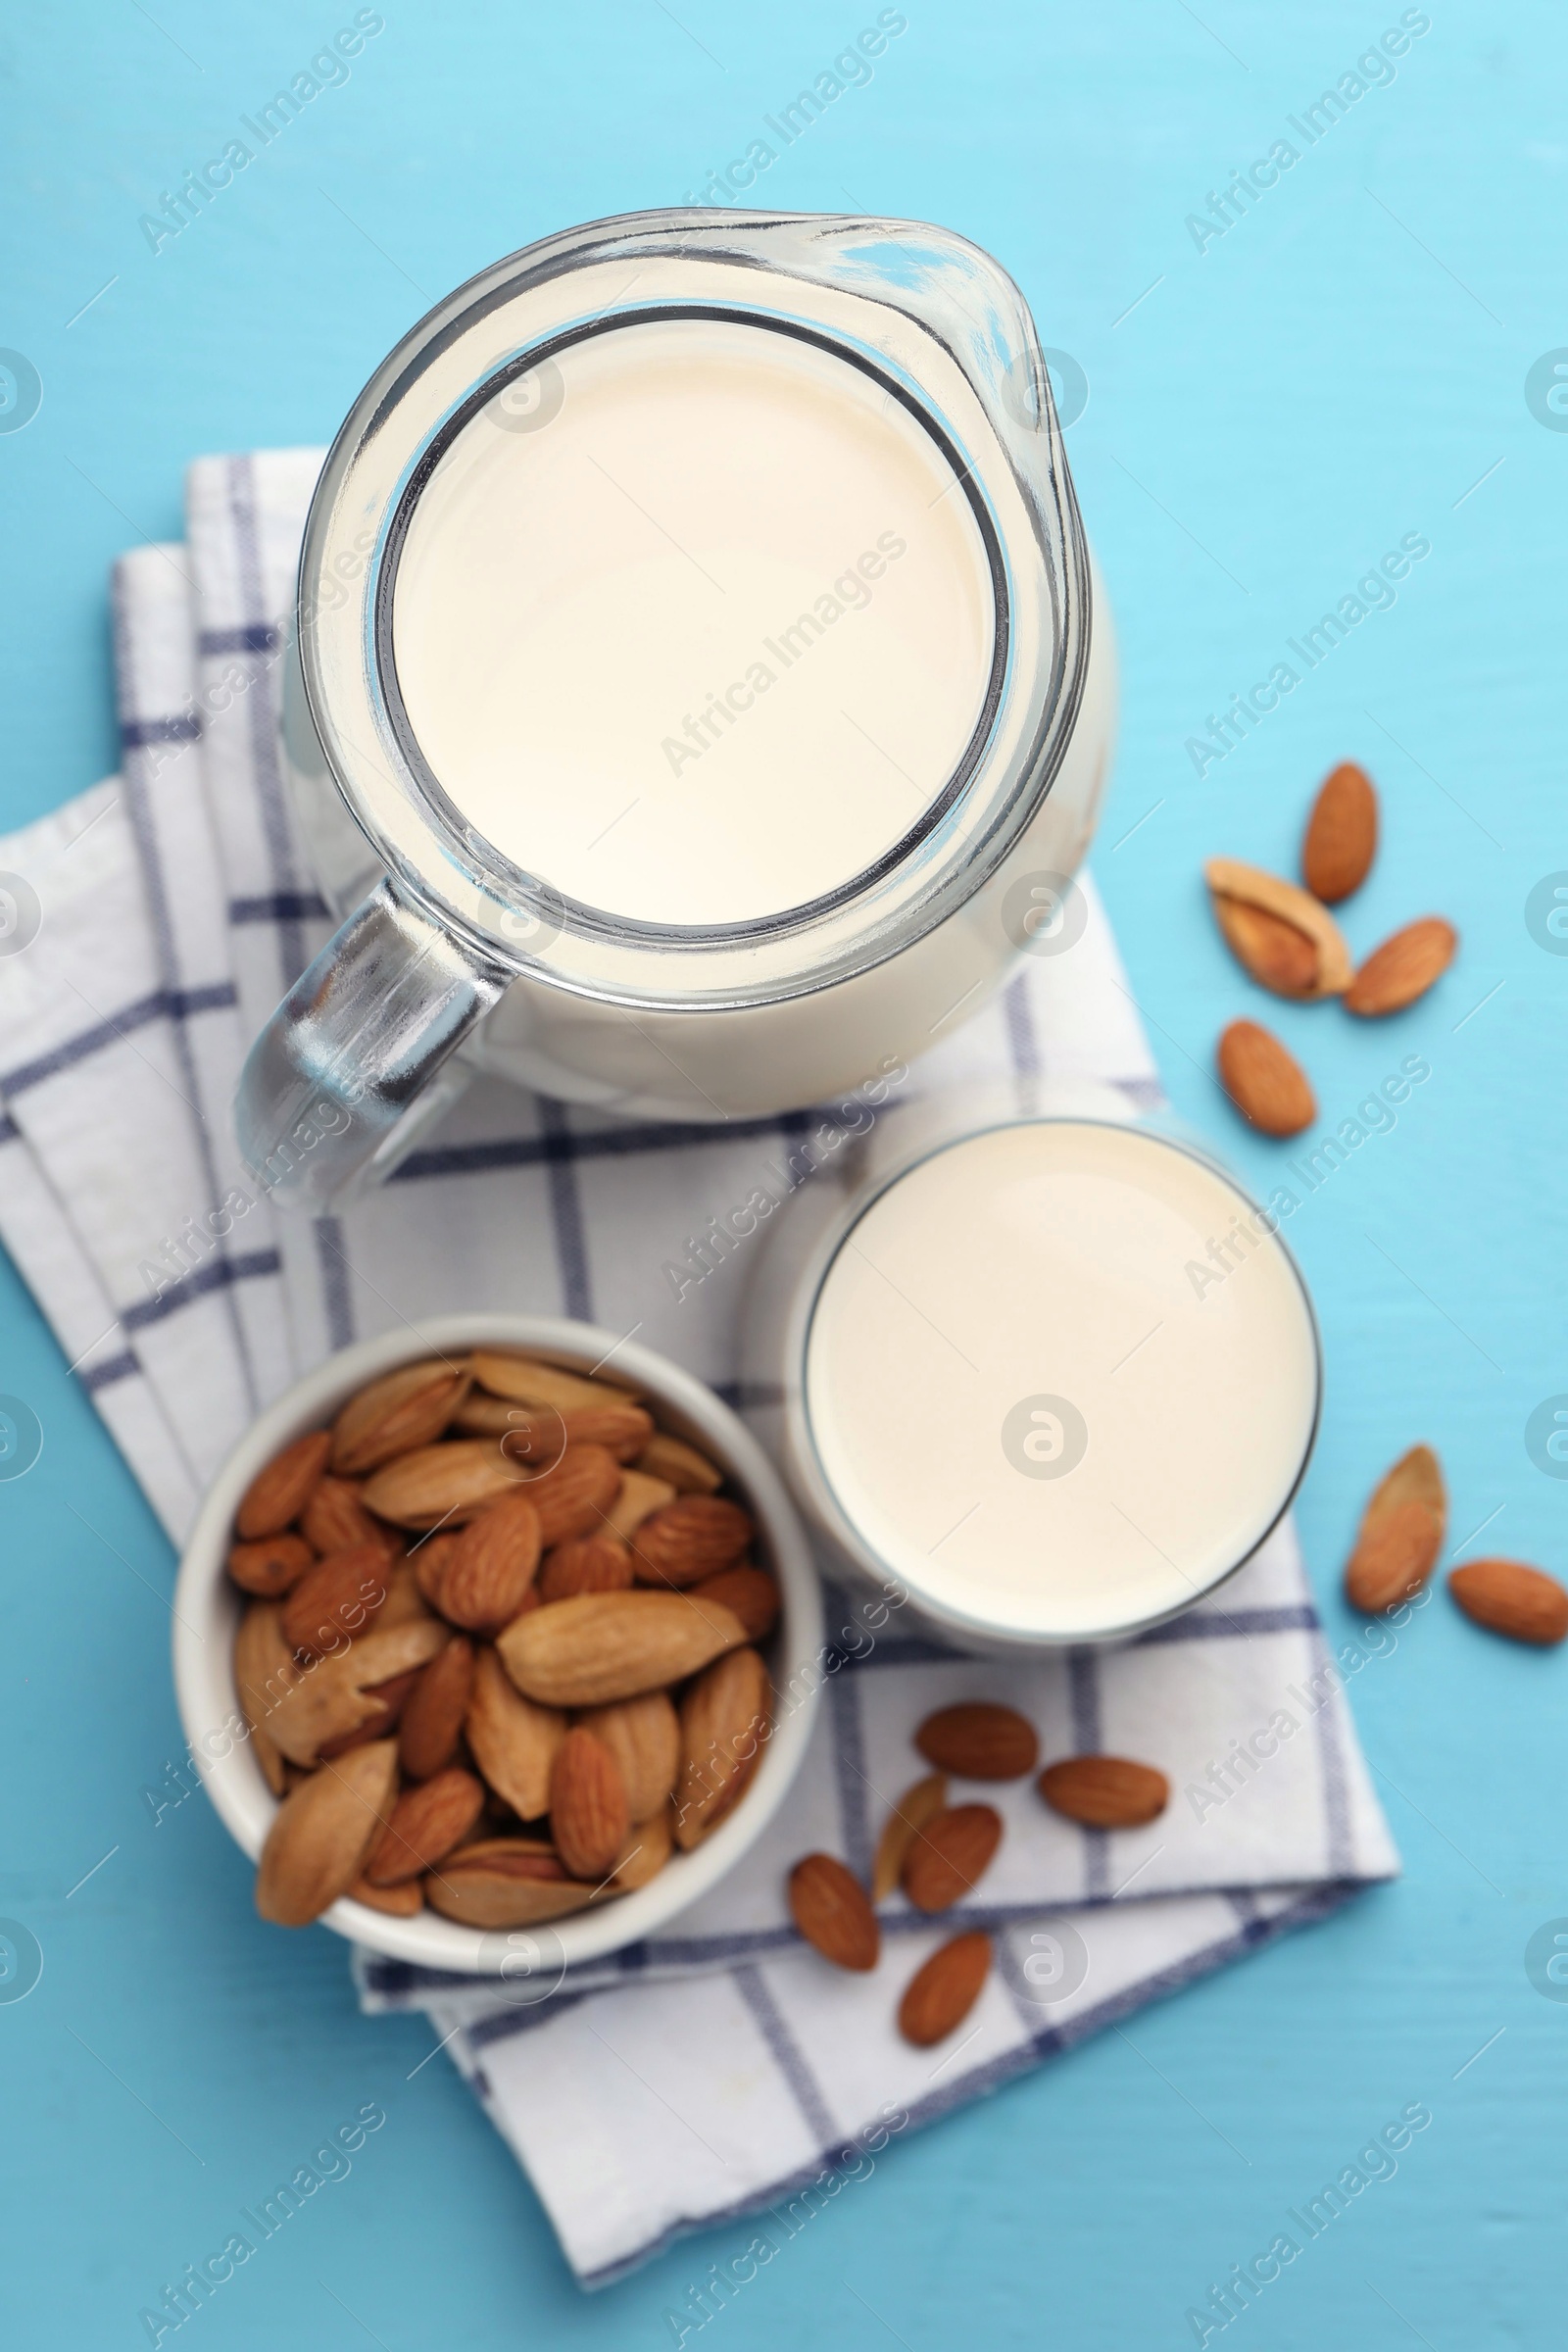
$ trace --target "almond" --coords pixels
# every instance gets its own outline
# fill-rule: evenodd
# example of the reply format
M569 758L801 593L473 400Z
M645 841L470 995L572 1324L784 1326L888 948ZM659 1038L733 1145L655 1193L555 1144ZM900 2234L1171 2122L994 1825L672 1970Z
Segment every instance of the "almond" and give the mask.
M397 1731L405 1704L418 1679L420 1669L413 1669L382 1683L365 1687L365 1698L375 1703L377 1714L358 1729L321 1742L318 1751L321 1762L325 1763L374 1739L393 1736Z
M272 1794L282 1796L285 1787L283 1757L265 1726L271 1708L297 1677L298 1669L278 1625L280 1611L276 1604L257 1601L246 1610L236 1636L233 1664L237 1695L251 1733L253 1752Z
M539 1576L539 1590L542 1601L553 1602L583 1592L626 1590L634 1583L630 1549L620 1538L600 1532L572 1539L554 1546L544 1557Z
M632 1824L644 1823L663 1811L674 1788L681 1766L682 1748L680 1722L666 1690L660 1690L609 1706L587 1710L578 1720L582 1728L591 1732L613 1756L625 1787Z
M686 1588L733 1564L749 1546L754 1531L750 1515L735 1503L714 1495L691 1494L679 1498L649 1515L636 1530L632 1543L635 1572L640 1582Z
M287 1533L234 1544L227 1555L227 1570L232 1581L244 1591L259 1597L277 1598L292 1589L317 1557L310 1544L298 1535Z
M318 1554L323 1556L365 1542L377 1542L390 1552L396 1552L400 1540L365 1507L358 1482L327 1473L318 1482L301 1517L301 1531Z
M1442 917L1431 916L1419 919L1395 933L1370 955L1355 975L1345 997L1346 1008L1364 1017L1381 1017L1403 1009L1425 993L1450 964L1459 943L1454 927Z
M541 1544L539 1516L528 1494L514 1491L475 1514L459 1538L442 1574L440 1611L463 1630L493 1635L517 1614L538 1566Z
M608 1449L595 1445L568 1446L553 1468L528 1481L528 1496L538 1514L541 1540L548 1546L600 1528L622 1481L619 1465Z
M414 1564L406 1559L394 1556L390 1559L387 1598L375 1617L379 1630L416 1620L429 1620L432 1614L420 1588Z
M749 1641L763 1640L776 1623L781 1603L779 1589L771 1575L750 1563L740 1563L704 1579L691 1590L694 1596L717 1602L731 1609L745 1627Z
M612 1889L617 1892L631 1891L650 1882L670 1858L673 1848L670 1809L667 1805L647 1820L633 1825L625 1844L616 1859L612 1876Z
M745 1628L729 1609L678 1592L628 1592L581 1594L523 1615L501 1633L496 1646L516 1689L542 1705L575 1708L607 1704L682 1680L745 1640Z
M374 1470L399 1455L431 1444L444 1433L468 1391L471 1377L467 1366L433 1360L398 1368L362 1391L340 1412L332 1430L331 1467L339 1476L358 1476Z
M1307 824L1302 851L1302 873L1307 889L1324 904L1338 904L1359 887L1373 863L1378 838L1378 802L1370 780L1361 766L1348 760L1333 768L1320 787Z
M644 1473L668 1484L679 1493L713 1493L723 1484L723 1472L696 1447L665 1432L660 1431L655 1434L636 1460L636 1467Z
M1038 1790L1052 1808L1080 1824L1105 1830L1141 1826L1159 1816L1169 1800L1169 1783L1164 1773L1140 1762L1111 1755L1092 1754L1065 1759L1046 1769L1039 1777Z
M595 1887L569 1881L552 1848L527 1839L503 1838L481 1841L460 1850L424 1881L425 1897L433 1909L460 1924L486 1930L499 1930L548 1921L586 1907Z
M347 1890L347 1899L359 1902L380 1913L403 1918L416 1917L424 1907L423 1888L417 1882L403 1883L392 1886L374 1886L362 1877L356 1880Z
M1266 871L1230 858L1210 858L1204 868L1216 918L1229 946L1251 977L1278 994L1302 999L1319 999L1342 992L1350 984L1350 954L1337 925L1316 898Z
M471 1696L464 1728L475 1761L488 1784L524 1821L540 1818L549 1808L552 1765L566 1729L563 1714L527 1699L512 1683L494 1648L487 1646L477 1652Z
M944 1708L923 1721L913 1738L916 1748L933 1765L956 1777L985 1781L1004 1781L1020 1778L1034 1769L1040 1746L1034 1726L1015 1710L996 1703L968 1702Z
M770 1692L765 1666L758 1652L749 1646L736 1648L708 1666L696 1679L681 1703L682 1765L675 1801L675 1839L684 1851L695 1846L733 1809L754 1775L769 1726Z
M374 1628L354 1643L305 1669L292 1668L284 1686L274 1697L270 1677L266 1720L267 1733L289 1763L309 1768L318 1763L320 1743L381 1721L383 1709L370 1692L378 1686L429 1661L451 1639L447 1628L432 1619L389 1629Z
M472 1352L471 1362L475 1380L492 1395L528 1404L552 1406L561 1411L596 1406L608 1398L636 1401L636 1393L615 1383L592 1379L532 1358L509 1352L479 1349Z
M903 1886L909 1900L920 1910L931 1913L948 1908L972 1888L992 1861L1004 1831L1001 1816L990 1805L970 1804L943 1810L914 1834L907 1848L903 1869Z
M457 1753L471 1697L475 1671L475 1655L472 1643L461 1636L450 1641L442 1651L423 1669L403 1709L398 1732L399 1759L404 1774L416 1781L427 1780L452 1762Z
M365 1503L380 1518L411 1529L433 1529L442 1524L462 1525L478 1510L521 1481L522 1471L505 1457L499 1445L487 1440L457 1440L425 1446L400 1456L369 1477L363 1491Z
M262 1917L282 1926L304 1926L317 1918L353 1885L391 1809L396 1786L396 1748L385 1740L360 1748L303 1781L280 1804L263 1848L256 1885L256 1906Z
M1434 1514L1443 1530L1446 1524L1446 1494L1441 1466L1433 1448L1423 1444L1411 1447L1385 1475L1368 1501L1362 1520L1363 1532L1382 1513L1409 1500L1423 1502Z
M610 1450L618 1462L629 1463L644 1449L655 1428L651 1415L642 1407L607 1390L603 1400L595 1404L564 1408L559 1415L566 1444L597 1444Z
M842 1969L863 1972L875 1968L880 1954L880 1928L864 1889L841 1860L823 1851L807 1855L793 1867L788 1884L788 1904L798 1932L826 1959Z
M1299 1133L1311 1124L1317 1109L1312 1088L1298 1062L1273 1034L1257 1023L1243 1019L1231 1022L1221 1035L1216 1052L1218 1073L1224 1089L1243 1115L1263 1134L1282 1139Z
M1487 1558L1466 1564L1448 1575L1448 1589L1461 1609L1480 1625L1513 1640L1539 1645L1554 1645L1568 1636L1568 1591L1552 1576L1527 1565L1500 1558Z
M383 1832L364 1868L364 1877L373 1886L388 1886L417 1878L443 1860L469 1834L485 1805L485 1788L472 1774L453 1766L398 1797Z
M427 1536L410 1554L410 1561L420 1592L430 1607L439 1610L445 1570L456 1550L459 1537L454 1533Z
M361 1544L315 1563L290 1592L283 1605L281 1622L284 1639L300 1651L318 1657L338 1648L364 1631L386 1600L390 1587L389 1565L384 1550L376 1544Z
M1426 1503L1410 1499L1369 1516L1360 1533L1345 1573L1345 1591L1351 1606L1366 1612L1386 1611L1411 1596L1425 1585L1437 1563L1442 1542L1442 1522Z
M612 1871L627 1838L631 1824L627 1792L619 1768L607 1746L590 1732L580 1726L568 1730L557 1750L551 1771L549 1810L553 1838L564 1865L575 1879L597 1883Z
M531 1408L474 1388L470 1390L453 1419L451 1428L462 1435L501 1438L526 1425L530 1414L547 1408ZM558 1414L554 1424L562 1446L564 1442L564 1425Z
M266 1465L249 1486L236 1511L235 1530L240 1538L248 1541L279 1534L300 1515L325 1466L331 1446L330 1433L317 1431L295 1441Z
M651 1514L675 1499L676 1490L667 1480L653 1476L640 1469L623 1470L618 1492L603 1522L604 1532L615 1535L628 1543L636 1530Z
M929 2047L949 2036L966 2017L985 1984L991 1967L992 1947L989 1936L972 1931L953 1938L928 1957L907 1984L898 2011L899 2031L914 2047Z
M885 1900L899 1884L910 1843L917 1833L948 1806L948 1782L946 1774L937 1771L911 1786L894 1805L879 1840L872 1870L871 1894L874 1904Z

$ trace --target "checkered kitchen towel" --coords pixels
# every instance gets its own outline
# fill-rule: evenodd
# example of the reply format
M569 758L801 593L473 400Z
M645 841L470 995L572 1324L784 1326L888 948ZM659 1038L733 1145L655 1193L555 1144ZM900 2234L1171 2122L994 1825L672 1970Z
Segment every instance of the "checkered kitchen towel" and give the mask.
M513 2006L487 1985L357 1955L367 2008L422 2008L533 2180L579 2278L602 2284L684 2231L833 2183L859 2149L967 2101L1151 1999L1312 1918L1396 1868L1287 1524L1222 1594L1125 1649L979 1668L894 1618L867 1650L848 1598L830 1590L827 1700L800 1781L773 1832L728 1882L648 1944L573 1971L549 2000ZM833 1110L735 1123L719 1133L621 1124L480 1079L378 1197L337 1217L276 1218L237 1168L225 1109L244 1048L330 926L283 802L277 740L278 651L316 451L201 461L190 472L186 546L140 550L116 568L122 773L0 846L13 919L0 962L0 1231L173 1539L183 1534L201 1489L259 1405L333 1346L474 1300L586 1317L639 1334L734 1397L739 1264L727 1263L677 1301L662 1264ZM1048 1754L1105 1747L1157 1757L1178 1791L1165 1816L1143 1831L1090 1834L1048 1814L1026 1788L1001 1792L1009 1832L976 1897L935 1929L894 1899L878 1971L852 1980L801 1947L782 1901L783 1874L801 1850L825 1845L863 1871L887 1804L916 1772L909 1732L934 1705L977 1693L1010 1698L1038 1723ZM1087 930L1069 954L1032 962L990 1009L936 1041L902 1094L981 1078L1093 1077L1153 1102L1158 1082L1092 883ZM917 2054L893 2032L898 1990L937 1940L969 1924L995 1931L999 1965L955 2045ZM1218 1801L1209 1767L1282 1715L1292 1727L1267 1762Z

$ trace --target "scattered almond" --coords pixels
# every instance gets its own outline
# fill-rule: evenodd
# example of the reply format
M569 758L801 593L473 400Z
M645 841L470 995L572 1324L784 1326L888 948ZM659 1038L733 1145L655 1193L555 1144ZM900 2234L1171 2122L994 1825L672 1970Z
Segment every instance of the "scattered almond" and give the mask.
M703 1580L690 1589L694 1597L717 1602L732 1610L745 1627L748 1639L754 1642L765 1639L777 1621L782 1600L777 1584L768 1573L749 1563L739 1563Z
M1004 1831L1001 1816L988 1804L967 1804L940 1811L911 1837L903 1867L903 1886L910 1902L924 1912L945 1910L971 1890L993 1859Z
M235 1531L240 1539L248 1541L279 1534L299 1517L324 1468L332 1445L328 1432L307 1434L286 1447L257 1475L243 1496L236 1512Z
M619 1537L600 1532L563 1542L546 1553L538 1576L541 1599L551 1603L583 1592L627 1590L633 1584L633 1567L629 1548Z
M1424 994L1450 964L1458 945L1457 932L1445 918L1433 916L1418 919L1394 934L1370 955L1355 975L1344 998L1347 1009L1364 1017L1379 1017L1402 1010Z
M1346 1572L1345 1589L1351 1606L1370 1612L1386 1611L1414 1594L1428 1581L1440 1553L1446 1521L1446 1500L1440 1468L1429 1447L1417 1446L1386 1475L1368 1504Z
M1466 1564L1448 1575L1448 1589L1461 1609L1478 1624L1515 1641L1543 1646L1557 1644L1568 1635L1568 1592L1555 1578L1531 1566L1500 1558L1487 1558Z
M874 1904L885 1900L899 1884L910 1843L917 1833L947 1807L949 1784L946 1774L937 1771L912 1785L894 1805L879 1840L872 1871L871 1895Z
M310 1544L298 1535L286 1533L232 1545L227 1558L227 1572L234 1583L246 1592L262 1598L276 1598L292 1590L317 1557Z
M1308 820L1302 850L1302 873L1307 889L1324 904L1338 904L1356 890L1367 875L1375 856L1378 837L1378 802L1372 782L1357 763L1347 761L1336 766L1323 781Z
M399 1761L404 1773L414 1780L427 1780L452 1762L457 1754L472 1693L475 1669L474 1644L461 1636L454 1639L420 1671L418 1681L404 1705L398 1731Z
M1339 928L1318 900L1278 877L1235 859L1210 858L1204 868L1216 918L1229 946L1251 977L1277 994L1308 1001L1342 993L1350 984L1350 955Z
M262 1852L256 1886L256 1905L262 1917L281 1926L304 1926L317 1918L353 1885L391 1809L396 1784L396 1747L391 1740L367 1745L316 1773L293 1789L277 1809Z
M1053 1809L1083 1825L1104 1830L1141 1826L1159 1816L1170 1798L1168 1778L1153 1767L1122 1757L1095 1754L1068 1758L1049 1767L1039 1776L1038 1790Z
M497 1648L516 1689L541 1704L573 1709L606 1704L683 1680L745 1640L745 1629L732 1612L717 1603L700 1602L687 1593L636 1592L582 1594L539 1609L514 1621L498 1639Z
M865 1890L841 1860L823 1851L807 1855L793 1867L788 1884L789 1908L798 1931L825 1959L846 1970L866 1972L875 1967L880 1953L880 1928Z
M731 1650L702 1670L680 1704L682 1764L675 1796L675 1841L684 1850L695 1846L731 1811L755 1774L769 1728L770 1696L766 1668L756 1649L746 1646Z
M917 2047L927 2048L948 2037L966 2017L983 1988L991 1968L992 1942L986 1934L976 1931L960 1935L938 1948L919 1968L905 1990L898 2013L899 2030L906 2039Z
M556 1752L551 1771L549 1811L553 1838L562 1861L572 1878L596 1883L612 1873L627 1840L631 1820L626 1788L617 1763L608 1747L588 1730L578 1725L566 1732Z
M1007 1706L985 1702L967 1702L947 1707L926 1718L914 1736L914 1745L931 1764L956 1777L984 1781L1007 1781L1025 1776L1038 1762L1039 1742L1033 1724Z
M652 1513L637 1529L631 1543L635 1573L640 1582L680 1588L690 1586L733 1564L745 1551L755 1533L750 1515L737 1504L715 1495L687 1494Z
M1299 1133L1310 1125L1316 1114L1316 1102L1309 1082L1298 1063L1280 1041L1260 1025L1244 1019L1231 1022L1219 1039L1216 1057L1221 1084L1237 1107L1251 1124L1265 1134L1282 1139Z

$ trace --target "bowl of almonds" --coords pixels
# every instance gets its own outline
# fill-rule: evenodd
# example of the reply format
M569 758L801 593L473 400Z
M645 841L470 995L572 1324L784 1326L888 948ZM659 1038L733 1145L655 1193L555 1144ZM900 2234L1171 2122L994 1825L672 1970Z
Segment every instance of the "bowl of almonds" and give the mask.
M257 1870L257 1909L281 1927L320 1923L383 1953L450 1971L494 1973L518 1932L536 1930L563 1966L641 1939L710 1889L753 1842L786 1795L813 1718L822 1636L816 1570L780 1481L743 1424L704 1384L648 1349L581 1323L492 1313L431 1320L344 1350L300 1381L259 1420L213 1483L182 1560L175 1601L174 1669L183 1726L208 1794Z

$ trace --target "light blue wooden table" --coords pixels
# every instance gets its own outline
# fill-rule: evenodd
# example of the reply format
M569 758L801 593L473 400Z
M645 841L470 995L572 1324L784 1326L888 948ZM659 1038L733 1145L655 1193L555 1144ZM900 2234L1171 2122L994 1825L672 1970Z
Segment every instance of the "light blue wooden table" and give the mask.
M1568 391L1554 411L1568 163L1562 11L1444 4L1388 68L1355 62L1421 13L1367 1L1104 0L1097 7L906 2L906 29L753 187L767 205L919 216L960 228L999 255L1089 387L1068 447L1123 634L1126 732L1096 863L1178 1108L1266 1190L1277 1155L1242 1131L1206 1075L1218 1027L1261 1006L1216 942L1197 874L1211 852L1291 867L1308 791L1333 760L1363 758L1385 795L1385 852L1348 923L1357 945L1429 908L1458 922L1463 955L1434 997L1392 1024L1276 1008L1314 1075L1327 1133L1411 1052L1433 1076L1307 1200L1290 1227L1320 1305L1330 1365L1326 1426L1299 1518L1332 1627L1346 1630L1337 1572L1369 1483L1414 1438L1442 1448L1458 1536L1564 1568L1568 1489L1527 1455L1527 1416L1568 1384L1563 1202L1565 942L1526 915L1534 887L1567 866L1562 705ZM1568 1907L1563 1656L1524 1653L1474 1632L1440 1593L1353 1694L1408 1875L1316 1930L1205 1984L886 2156L710 2326L705 2347L1015 2345L1127 2352L1195 2341L1185 2314L1410 2101L1434 2122L1224 2336L1256 2352L1545 2346L1562 2333L1567 2010L1526 1977L1526 1941ZM877 13L816 0L784 12L597 0L573 10L393 5L356 59L187 226L154 252L138 222L354 19L346 3L89 0L77 9L14 8L2 43L7 268L0 337L38 370L42 409L0 442L7 603L1 821L26 820L114 767L105 599L107 564L131 539L178 534L180 468L194 452L325 438L373 362L435 296L497 255L565 223L697 194ZM0 2012L6 2343L88 2348L145 2341L136 2315L363 2102L384 2103L386 2128L189 2326L208 2346L627 2346L674 2341L662 2315L749 2233L719 2231L592 2301L570 2285L533 2197L418 2021L360 2022L336 1938L280 1939L251 1917L247 1872L200 1797L153 1822L140 1794L180 1752L168 1666L169 1551L18 1280L0 1265L0 1390L27 1399L47 1433L39 1466L0 1491L5 1606L1 1908L40 1941L42 1981ZM1408 532L1432 552L1224 759L1186 748ZM1298 152L1218 235L1187 223L1281 140Z

